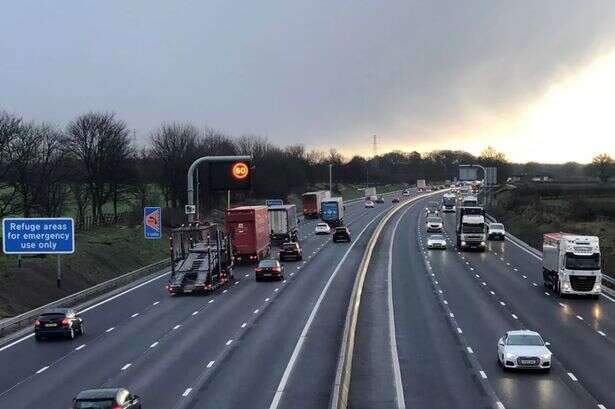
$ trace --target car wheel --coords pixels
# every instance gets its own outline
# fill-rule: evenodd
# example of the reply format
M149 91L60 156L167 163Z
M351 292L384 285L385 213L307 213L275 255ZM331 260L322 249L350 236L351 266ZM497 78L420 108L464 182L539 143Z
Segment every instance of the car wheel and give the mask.
M35 339L38 343L39 342L43 341L44 338L40 335L39 334L35 334Z

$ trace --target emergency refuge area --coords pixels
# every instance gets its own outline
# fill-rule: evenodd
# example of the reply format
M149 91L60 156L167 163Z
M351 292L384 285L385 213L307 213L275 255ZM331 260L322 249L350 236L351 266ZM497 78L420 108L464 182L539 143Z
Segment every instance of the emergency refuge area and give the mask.
M74 252L74 221L70 218L24 218L20 219L8 218L3 220L3 249L6 254L56 253L60 254Z

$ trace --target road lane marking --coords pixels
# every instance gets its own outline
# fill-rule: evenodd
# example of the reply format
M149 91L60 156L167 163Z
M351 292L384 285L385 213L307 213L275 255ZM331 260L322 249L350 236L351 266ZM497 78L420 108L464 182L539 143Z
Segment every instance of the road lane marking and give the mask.
M462 328L457 327L457 331L460 335L461 334L463 333L461 329Z
M213 360L209 362L206 367L209 368L210 368L214 365L215 361L214 362Z
M156 301L151 305L155 306L159 304L160 302L161 301Z
M231 339L230 339L226 342L226 346L232 345L230 344L234 341Z
M472 348L471 347L467 347L467 349L468 353L473 354L474 352Z
M194 316L198 314L198 311L194 311L191 315Z
M576 317L580 320L584 320L583 317L579 316L581 315L576 315Z
M186 397L191 393L192 389L193 388L188 388L183 392L182 396L185 397Z
M576 382L578 381L578 380L575 375L571 372L568 372L567 374L571 379L572 380Z
M131 367L131 363L128 363L124 365L121 369L121 371L125 371L126 370L130 367Z
M270 298L264 298L266 299L263 301L268 302L270 301Z
M449 313L449 315L452 319L453 318L455 317L453 313Z
M496 405L498 406L498 409L505 409L505 406L499 401L497 403L496 401Z
M242 322L241 328L245 328L247 325L247 324L245 321L243 324Z
M514 319L517 320L518 318L519 317L514 314L511 314Z
M599 330L596 332L602 336L606 336L606 333L602 332L604 331Z
M257 309L253 311L254 314L258 314L259 310L260 309Z
M178 324L174 326L173 329L174 330L176 330L182 326L179 324Z
M487 379L487 376L485 372L481 370L482 371L479 371L480 374L483 379Z
M139 313L133 313L135 314L131 315L131 318L135 318L135 317L139 316Z
M228 292L228 290L226 289L224 290L223 290L222 294L223 292L223 294Z
M548 292L544 292L545 295L550 296L550 293Z
M105 332L108 333L112 332L115 328L113 327L108 328Z
M83 344L75 348L75 351L78 351L82 349L87 345L85 344Z
M211 301L210 299L208 303L210 304L214 302L214 299L211 299Z
M447 305L448 303L448 301L447 300L443 300L443 303Z
M36 371L36 374L39 374L45 371L49 368L49 366L45 366Z
M154 342L154 343L150 345L150 348L155 348L159 343L159 341L158 341Z

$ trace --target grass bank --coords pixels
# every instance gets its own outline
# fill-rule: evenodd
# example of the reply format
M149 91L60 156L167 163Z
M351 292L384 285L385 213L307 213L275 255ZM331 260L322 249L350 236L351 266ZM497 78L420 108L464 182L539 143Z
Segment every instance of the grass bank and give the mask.
M56 274L57 256L31 257L22 258L21 269L18 265L17 256L8 256L4 255L0 257L0 318L15 315L47 303L114 277L168 257L168 241L166 237L160 240L144 240L142 226L136 227L111 227L97 228L91 231L76 234L76 252L71 255L61 255L63 281L61 290L56 287Z

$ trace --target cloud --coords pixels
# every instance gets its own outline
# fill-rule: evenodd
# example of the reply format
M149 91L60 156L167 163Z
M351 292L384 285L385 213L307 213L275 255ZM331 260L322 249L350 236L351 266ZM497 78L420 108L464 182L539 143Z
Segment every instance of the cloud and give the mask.
M2 107L31 117L63 123L87 109L114 110L143 136L162 121L177 120L212 126L234 134L261 133L278 143L304 142L310 146L334 146L347 152L370 152L370 135L379 134L382 147L474 146L469 130L480 129L482 120L498 121L518 115L529 104L540 98L556 79L574 72L615 44L615 3L609 0L564 1L430 0L267 2L186 1L138 0L116 1L18 2L11 2L4 7L0 30L0 84L3 90Z

